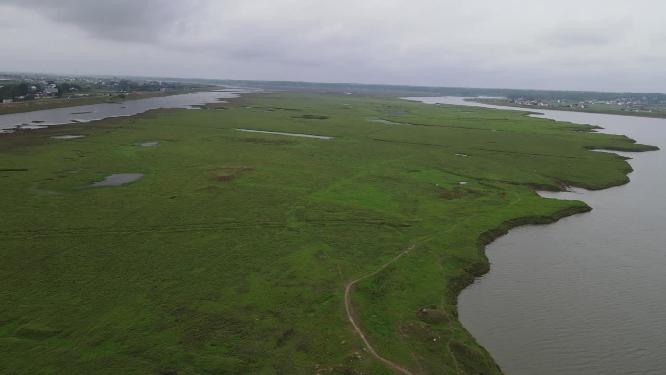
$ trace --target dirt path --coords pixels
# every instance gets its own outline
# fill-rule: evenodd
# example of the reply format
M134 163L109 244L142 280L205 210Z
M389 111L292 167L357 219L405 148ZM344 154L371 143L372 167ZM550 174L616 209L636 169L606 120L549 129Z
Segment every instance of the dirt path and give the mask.
M385 269L390 265L415 248L414 244L383 265L377 270L369 274L363 276L346 284L345 289L344 300L347 316L353 327L356 333L360 336L371 355L394 370L405 375L413 375L415 374L394 362L379 355L371 344L362 330L359 324L354 317L353 308L351 302L351 292L355 284L365 279L373 276L379 273Z

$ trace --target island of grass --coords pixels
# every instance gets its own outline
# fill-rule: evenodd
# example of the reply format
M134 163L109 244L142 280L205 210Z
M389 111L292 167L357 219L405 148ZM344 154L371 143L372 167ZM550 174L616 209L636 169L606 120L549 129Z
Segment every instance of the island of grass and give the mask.
M226 110L162 110L129 117L0 136L0 177L1 183L0 274L0 373L25 374L393 374L500 374L492 358L457 320L456 301L459 291L489 268L482 246L515 225L548 222L590 209L584 203L540 198L534 188L557 190L569 185L598 189L626 183L630 166L622 156L588 150L594 148L640 151L652 149L622 136L594 133L589 127L526 117L523 113L429 105L390 98L283 93L248 95L225 103ZM90 187L108 175L141 172L142 179L120 186ZM293 117L293 111L259 111L254 108L290 108L327 117L326 121L305 121ZM329 140L240 131L235 129L327 136ZM74 139L53 139L69 133L86 136ZM404 125L398 126L370 121L379 118ZM141 147L145 140L159 142L159 147ZM358 325L368 343L364 342L349 320Z

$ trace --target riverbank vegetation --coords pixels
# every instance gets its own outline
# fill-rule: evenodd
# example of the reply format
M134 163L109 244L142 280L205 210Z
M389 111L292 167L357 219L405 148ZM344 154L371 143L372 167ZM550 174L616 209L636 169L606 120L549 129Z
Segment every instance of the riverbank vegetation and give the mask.
M590 151L591 147L642 152L651 149L622 136L593 133L590 127L527 117L519 112L434 105L370 96L284 93L252 94L197 110L159 110L136 116L8 134L0 136L0 166L2 227L0 231L0 305L0 372L22 374L59 373L128 373L391 374L390 369L369 354L347 318L344 303L345 284L382 269L356 284L351 297L358 323L379 354L416 374L500 374L500 370L457 320L456 299L460 290L489 268L482 246L514 225L547 222L589 209L584 203L540 198L534 188L557 190L569 185L598 189L625 183L631 167L622 156ZM91 183L119 173L143 174L140 180L116 187L91 187ZM329 136L330 140L241 131L237 129ZM410 252L380 269L408 247ZM52 137L76 134L85 137L58 139Z

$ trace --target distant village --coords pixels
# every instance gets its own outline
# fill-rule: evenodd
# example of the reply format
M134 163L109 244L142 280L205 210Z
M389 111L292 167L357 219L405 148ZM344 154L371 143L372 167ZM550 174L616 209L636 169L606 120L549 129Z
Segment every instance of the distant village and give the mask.
M509 103L519 106L527 106L547 108L569 108L579 110L591 109L594 107L602 107L613 108L624 111L639 112L653 112L649 98L645 97L639 98L631 98L627 97L608 100L591 99L578 101L574 101L562 99L552 99L522 98L512 98L508 99Z
M6 104L16 102L49 98L73 98L95 96L122 96L135 92L165 92L170 90L183 89L184 85L179 83L145 80L120 79L116 78L49 76L23 75L0 76L0 95L1 103Z
M2 97L2 104L11 103L15 101L19 101L39 99L45 97L55 97L60 95L60 90L55 82L49 83L48 82L43 85L26 85L26 89L21 89L20 84L16 91L18 91L20 95L12 95L12 97ZM70 89L73 92L79 90L74 87ZM6 86L0 85L0 89L2 89Z

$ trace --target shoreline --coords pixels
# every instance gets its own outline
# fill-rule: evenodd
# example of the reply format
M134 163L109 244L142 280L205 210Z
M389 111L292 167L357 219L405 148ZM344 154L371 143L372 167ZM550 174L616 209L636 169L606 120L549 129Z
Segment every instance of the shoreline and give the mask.
M491 264L486 252L488 246L500 238L509 234L511 230L523 227L555 224L562 219L580 214L591 212L593 208L586 202L578 199L561 199L570 202L567 207L562 208L548 215L542 215L534 216L530 215L513 218L505 221L496 227L480 234L477 239L477 246L482 261L470 265L463 274L453 280L450 290L453 297L451 302L454 308L455 318L458 322L482 348L486 350L498 368L500 372L504 372L497 361L493 352L483 343L479 342L477 338L460 319L459 312L459 300L464 290L473 285L491 271ZM567 181L559 181L559 185L549 186L530 186L536 195L540 189L552 192L566 192L568 187L581 188L591 191L600 191L626 185L632 181L629 176L634 170L633 166L628 162L631 158L621 155L617 155L627 161L626 168L622 171L624 176L623 180L609 181L603 184L593 186ZM600 149L612 152L644 152L661 150L658 146L650 145L645 145L638 149L628 146L610 147L606 146L602 147L588 146L584 147L591 152ZM524 116L549 120L562 123L568 121L546 118L544 113L536 113L532 111L525 111ZM494 103L485 103L474 100L466 100L470 105L441 103L457 107L485 108L481 106L475 106L471 103L498 105ZM600 126L571 122L579 126L588 126L589 130L604 129ZM636 140L620 133L630 144L638 144ZM498 110L510 111L519 106L511 106L511 108L492 108ZM413 97L406 100L424 102ZM628 116L641 117L633 114L624 114ZM615 115L611 113L599 113L603 115ZM565 111L569 112L590 113L579 111ZM553 112L557 109L548 109ZM543 197L543 199L554 199Z
M130 94L123 98L117 95L111 96L102 96L75 98L54 98L15 102L8 104L0 104L0 115L6 115L31 112L45 110L83 106L110 103L112 104L151 98L164 97L208 91L201 89L196 89L182 90L175 92L140 92L135 95Z
M160 107L147 109L141 112L130 114L120 114L108 116L99 119L83 120L71 120L68 122L46 124L42 121L30 123L28 126L20 125L16 125L10 128L0 128L0 136L5 136L21 134L25 134L28 132L42 131L56 127L62 127L70 125L88 125L107 120L113 119L138 117L155 111L184 109L187 110L207 110L214 109L210 106L215 105L219 103L230 102L241 97L241 96L251 92L242 92L233 92L234 97L226 98L217 98L213 101L203 103L189 104L187 108L183 107ZM19 114L66 108L72 108L103 104L119 104L123 102L101 102L99 103L79 105L68 107L63 107L43 109L12 113L0 114L0 116ZM169 97L183 95L205 93L216 92L218 91L193 91L167 95L146 97L130 99L129 101L144 100L161 97ZM88 111L80 113L93 113ZM227 93L223 91L220 93Z
M584 204L577 206L570 206L557 211L550 215L538 216L526 216L518 217L505 221L497 227L482 233L477 239L478 249L483 256L484 262L470 270L466 270L469 275L462 275L460 280L454 283L454 291L456 294L456 305L461 292L466 288L471 285L479 278L490 272L490 263L486 254L486 247L493 242L506 235L513 229L521 227L547 225L552 224L564 218L590 212L594 209L582 201L576 201ZM611 188L623 184L606 187ZM456 307L456 316L458 312Z
M122 119L133 121L137 120L150 118L160 115L190 109L178 108L155 108L137 114L125 116L112 116L86 122L73 122L56 125L44 125L38 129L21 129L23 128L11 129L13 132L0 133L0 138L20 137L24 137L32 135L44 135L49 132L48 137L64 135L68 135L79 129L88 129L93 125L102 124L108 121L116 121ZM224 99L230 104L233 100L240 99L241 94L235 98ZM195 108L198 110L208 110L204 108Z
M464 290L472 285L491 271L491 264L486 252L488 246L500 238L509 234L511 230L523 227L548 225L553 224L565 218L587 213L592 212L593 208L583 201L579 200L573 200L570 202L579 202L579 205L572 205L556 211L549 215L527 216L518 217L504 221L498 226L480 234L477 239L478 250L482 257L483 261L476 264L473 264L471 268L465 270L466 273L457 278L452 281L452 293L454 297L452 304L454 307L454 317L463 328L468 331L471 337L476 340L478 345L488 352L490 356L501 373L505 373L493 355L486 346L479 342L476 336L472 334L459 318L459 310L458 305L460 296ZM611 185L601 188L589 190L603 190L625 185L630 182L628 176L633 170L627 173L627 178L626 182ZM550 192L565 192L566 190L559 189L549 190ZM533 193L538 194L536 188Z
M512 230L523 227L547 225L554 224L565 218L592 212L593 208L585 200L573 198L542 197L546 199L559 199L564 201L581 202L582 206L570 206L545 216L525 216L505 221L497 227L481 234L478 239L479 249L484 261L469 270L467 275L462 275L454 286L454 290L456 294L455 305L456 318L483 348L487 350L502 372L504 372L497 362L494 355L484 343L479 342L477 336L473 334L459 318L459 300L463 291L484 278L491 270L491 264L487 254L487 247L497 240L509 234ZM539 108L497 103L492 101L465 99L469 102L497 106L504 106L513 108L538 109L543 109L551 111L557 111L617 116L650 118L655 119L666 119L666 114L658 116L644 116L634 113L618 113L545 108ZM634 167L628 162L634 158L623 155L615 154L627 161L628 168L624 171L626 181L596 187L586 186L579 184L568 184L564 182L560 188L554 189L544 189L550 192L558 192L567 193L568 187L585 189L590 192L606 190L626 185L633 181L628 176L634 172ZM585 147L591 151L625 152L638 153L661 150L660 146L646 145L644 149L638 150L634 149L628 150L622 147L605 147L601 149L594 147ZM543 113L527 112L525 116L552 120L558 122L566 122L566 120L559 120L546 117ZM633 143L638 143L635 139L621 133ZM603 131L604 127L595 125L589 125ZM545 190L536 188L534 192L538 194L538 190ZM503 110L511 110L510 108L506 108Z

